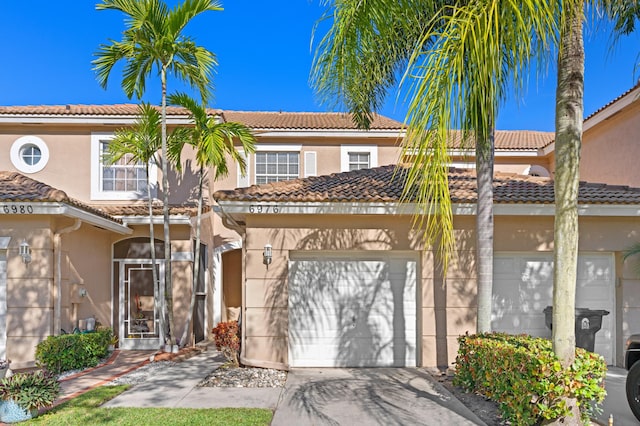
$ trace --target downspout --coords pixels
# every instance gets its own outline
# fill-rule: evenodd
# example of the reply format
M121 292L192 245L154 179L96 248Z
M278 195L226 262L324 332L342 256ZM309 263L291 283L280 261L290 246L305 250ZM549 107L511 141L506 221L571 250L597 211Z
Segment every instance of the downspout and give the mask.
M83 222L79 219L75 219L75 223L54 233L54 256L55 260L54 291L55 304L54 311L54 331L53 335L59 335L61 328L61 317L62 283L62 272L61 265L62 261L61 244L61 235L69 233L78 230Z

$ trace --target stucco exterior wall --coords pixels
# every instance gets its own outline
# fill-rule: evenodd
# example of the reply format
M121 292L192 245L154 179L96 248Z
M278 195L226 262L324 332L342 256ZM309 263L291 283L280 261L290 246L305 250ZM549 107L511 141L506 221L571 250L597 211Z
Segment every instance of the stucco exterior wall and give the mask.
M7 256L7 357L13 360L12 368L22 368L33 365L36 345L50 335L61 333L55 327L56 300L60 295L60 328L70 332L78 325L77 320L95 316L103 325L111 325L110 317L111 307L110 297L111 285L110 259L112 233L82 224L79 230L61 236L60 253L60 294L56 285L57 263L54 247L55 233L72 224L72 219L35 215L31 216L2 216L0 223L3 236L11 236L11 241ZM18 253L18 246L24 239L30 244L32 261L25 265ZM80 297L79 288L87 289L87 297Z
M410 218L397 216L283 215L248 215L244 254L246 263L243 295L245 307L244 356L246 361L264 365L286 366L288 362L288 315L287 311L288 263L292 252L309 251L341 251L388 250L418 251L420 258L420 266L418 288L418 307L419 365L430 367L452 366L458 347L456 339L461 334L475 331L476 309L475 248L475 218L471 216L457 216L454 221L457 250L450 262L445 276L437 256L431 250L421 251L421 239L412 232ZM495 252L553 252L553 217L496 216ZM636 218L596 217L581 217L580 222L580 251L610 253L620 257L623 250L640 238L640 231ZM616 335L617 353L621 354L621 345L627 335L634 331L640 331L640 286L634 286L639 283L626 264L620 268L616 267L617 297L620 306L616 315L622 331ZM273 245L273 261L268 267L262 263L262 253L267 242Z
M584 132L580 165L580 179L591 182L599 182L640 187L640 173L638 173L637 160L640 155L640 141L638 137L640 133L640 102L636 102L623 110L588 129Z

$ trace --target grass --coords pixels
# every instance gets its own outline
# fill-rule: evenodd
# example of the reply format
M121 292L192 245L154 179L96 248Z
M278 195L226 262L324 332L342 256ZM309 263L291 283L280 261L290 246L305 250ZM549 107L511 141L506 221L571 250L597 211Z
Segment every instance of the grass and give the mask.
M100 408L99 406L128 389L128 384L118 386L101 386L81 395L30 421L26 424L61 425L82 424L89 425L98 424L121 425L138 425L152 424L175 425L197 425L201 424L212 425L270 425L273 414L269 409L239 409L233 408L211 409L180 409L158 408Z

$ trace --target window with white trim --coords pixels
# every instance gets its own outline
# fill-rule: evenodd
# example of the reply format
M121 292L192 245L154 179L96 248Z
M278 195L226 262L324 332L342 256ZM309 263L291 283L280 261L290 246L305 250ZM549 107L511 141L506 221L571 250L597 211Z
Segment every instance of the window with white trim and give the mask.
M349 160L349 171L364 169L370 168L370 152L348 152Z
M106 133L93 133L91 151L92 162L91 179L91 198L95 200L114 200L147 199L147 173L145 164L138 162L133 162L130 153L124 156L114 164L107 164L104 160L104 156L107 152L109 144L114 134ZM152 193L157 183L157 168L152 162L149 170Z
M256 152L255 157L255 171L256 185L299 178L299 170L300 156L299 152L270 152Z
M13 144L10 151L10 156L12 163L20 172L29 174L41 171L47 165L49 158L49 151L45 142L39 137L29 135L18 138Z
M376 145L341 145L341 171L344 172L363 169L376 167L378 166L377 162L378 148Z

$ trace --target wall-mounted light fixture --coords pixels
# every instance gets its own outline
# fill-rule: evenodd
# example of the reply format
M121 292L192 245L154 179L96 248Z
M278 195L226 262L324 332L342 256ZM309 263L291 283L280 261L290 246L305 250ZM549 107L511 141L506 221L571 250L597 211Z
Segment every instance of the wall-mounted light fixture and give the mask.
M268 243L264 246L263 257L263 263L268 266L272 261L272 245Z
M29 245L26 240L27 239L23 239L19 246L19 255L21 256L24 263L27 264L31 262L31 250Z

